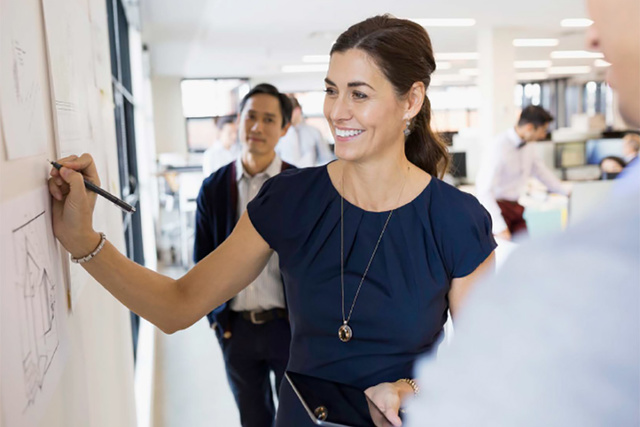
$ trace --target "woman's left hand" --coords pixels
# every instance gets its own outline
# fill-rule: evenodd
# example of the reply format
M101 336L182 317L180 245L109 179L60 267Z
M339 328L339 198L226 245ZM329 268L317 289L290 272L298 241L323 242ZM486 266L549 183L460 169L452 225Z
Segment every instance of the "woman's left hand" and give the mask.
M404 382L400 381L393 383L382 383L371 387L365 390L365 393L369 398L380 410L391 423L394 427L398 427L402 425L402 421L399 416L399 412L402 402L407 395L413 395L413 389ZM373 419L375 425L379 427L385 425L384 420L379 420Z

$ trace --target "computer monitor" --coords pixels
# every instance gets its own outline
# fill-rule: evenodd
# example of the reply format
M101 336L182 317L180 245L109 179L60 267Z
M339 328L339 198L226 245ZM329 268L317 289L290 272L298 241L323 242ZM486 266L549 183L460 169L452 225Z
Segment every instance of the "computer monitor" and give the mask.
M451 175L455 178L467 178L466 152L450 152L451 158L451 162L450 171Z
M588 140L586 143L586 159L588 164L599 164L604 157L613 156L624 158L623 147L623 140L619 138L614 139L598 139Z
M555 167L559 169L564 169L574 167L583 166L586 164L585 145L583 141L576 142L556 143L554 147L555 154L554 159Z

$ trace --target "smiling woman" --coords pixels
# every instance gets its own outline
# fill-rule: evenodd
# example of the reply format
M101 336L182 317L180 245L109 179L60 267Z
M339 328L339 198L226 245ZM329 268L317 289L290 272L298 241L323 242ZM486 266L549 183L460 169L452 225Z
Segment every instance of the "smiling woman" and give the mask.
M284 282L292 335L288 370L344 384L363 390L394 425L400 425L399 408L405 397L419 390L411 378L416 357L436 347L449 311L455 317L465 296L478 277L493 267L495 244L489 215L472 195L463 193L438 179L448 163L447 151L430 129L430 106L426 93L435 64L427 31L415 23L387 16L377 16L350 27L334 44L327 76L324 112L336 140L337 161L321 167L284 171L266 182L228 238L183 277L175 281L130 262L108 243L84 267L121 302L169 333L187 327L246 288L260 273L275 250ZM94 200L84 192L82 178L99 181L90 155L59 160L65 167L52 173L50 187L54 200L54 232L74 258L93 252L101 236L92 228L91 217ZM258 97L242 107L248 124L243 131L250 149L261 150L266 129L282 129L265 113L276 100ZM283 381L276 423L277 427L314 425L290 386Z
M437 68L430 39L423 27L411 21L395 19L388 16L381 16L369 19L350 28L338 38L331 50L331 60L327 78L327 95L324 112L339 141L344 142L343 129L338 126L344 118L339 115L342 111L336 103L352 101L354 113L375 128L388 130L393 135L379 135L381 140L388 141L396 139L399 134L397 125L405 126L404 150L409 161L431 175L440 176L446 171L449 161L447 150L444 143L431 128L431 107L426 92L431 80L431 75ZM419 110L409 115L397 108L398 104L408 100L417 104ZM358 81L341 82L344 95L340 99L338 87L334 80L339 76L356 77ZM336 150L342 150L345 144L336 144ZM394 111L401 116L393 116ZM396 124L395 130L390 124Z

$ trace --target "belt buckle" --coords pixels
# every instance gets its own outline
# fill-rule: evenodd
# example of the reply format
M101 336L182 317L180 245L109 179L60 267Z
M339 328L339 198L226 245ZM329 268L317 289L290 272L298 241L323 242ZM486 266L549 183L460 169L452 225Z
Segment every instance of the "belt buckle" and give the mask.
M250 311L250 319L252 323L256 325L260 325L266 323L266 320L257 320L255 316L258 312L254 311Z

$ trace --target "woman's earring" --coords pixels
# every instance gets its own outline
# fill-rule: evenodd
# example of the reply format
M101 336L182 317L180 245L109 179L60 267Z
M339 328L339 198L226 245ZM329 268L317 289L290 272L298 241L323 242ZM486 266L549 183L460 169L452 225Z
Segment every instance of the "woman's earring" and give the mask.
M406 127L403 131L405 137L408 137L411 133L410 126L411 122L409 121L406 122Z

